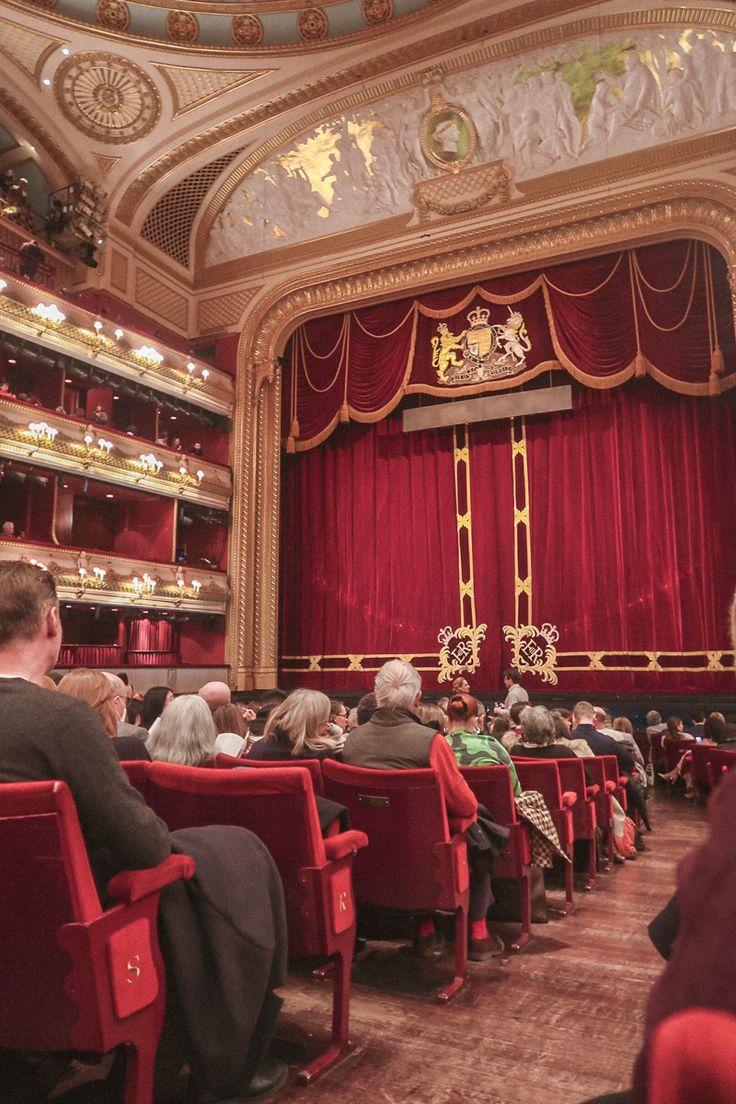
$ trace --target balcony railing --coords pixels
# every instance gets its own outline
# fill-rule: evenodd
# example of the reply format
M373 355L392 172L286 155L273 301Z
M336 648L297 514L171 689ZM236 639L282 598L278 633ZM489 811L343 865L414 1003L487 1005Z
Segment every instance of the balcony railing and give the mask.
M169 565L143 561L101 552L86 552L51 544L0 538L0 562L19 560L46 568L54 576L60 601L150 610L178 610L214 614L225 614L229 593L228 581L225 573L179 565Z

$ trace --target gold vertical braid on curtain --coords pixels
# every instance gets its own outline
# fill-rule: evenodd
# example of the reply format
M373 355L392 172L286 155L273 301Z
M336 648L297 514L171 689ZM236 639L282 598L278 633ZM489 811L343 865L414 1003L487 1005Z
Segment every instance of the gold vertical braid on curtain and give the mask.
M467 445L460 446L458 442L458 426L453 426L453 469L455 498L456 520L458 575L458 592L460 611L460 617L459 624L462 628L465 624L465 616L463 578L463 553L461 536L465 521L461 511L460 502L458 469ZM463 432L465 439L465 428Z
M694 300L697 274L697 254L695 254L692 267L691 283L687 305L681 318L671 326L663 326L656 323L649 310L643 293L639 267L635 255L631 253L631 265L632 279L636 288L637 296L646 317L653 329L663 333L671 333L682 327L689 317ZM662 294L666 294L668 289L663 289ZM637 343L638 341L638 326L637 328Z
M418 317L417 305L416 300L412 305L413 319L409 350L404 374L399 388L392 398L379 409L369 412L360 411L350 406L350 415L353 420L363 423L373 423L381 420L392 412L408 391L408 382L412 374L415 351ZM407 322L408 313L403 322Z
M713 285L712 266L710 250L706 243L702 243L706 291L707 311L711 360L711 370L709 378L709 389L711 394L720 394L720 376L725 372L725 365L723 353L719 343L715 302L715 294Z
M310 345L303 327L300 331L303 337L304 343L309 353L317 359L325 360L336 352L338 347L342 342L342 350L335 374L329 384L322 388L316 387L309 376L306 357L302 357L305 380L311 391L317 394L323 394L332 389L337 380L343 364L345 349L345 333L348 323L348 316L344 315L339 335L333 347L328 354L321 356L315 354Z
M505 305L519 302L533 294L543 284L545 279L544 274L540 273L531 283L517 293L511 294L496 295L483 289L480 285L475 285L470 290L458 303L446 308L433 309L423 305L416 299L415 306L423 316L442 320L457 314L477 298L496 304Z
M515 627L532 624L533 603L530 516L530 499L525 418L512 419L510 427L512 463L514 567L514 593ZM523 568L519 554L521 538L524 542L524 562ZM519 461L521 465L521 481L518 472ZM522 497L519 501L520 490Z

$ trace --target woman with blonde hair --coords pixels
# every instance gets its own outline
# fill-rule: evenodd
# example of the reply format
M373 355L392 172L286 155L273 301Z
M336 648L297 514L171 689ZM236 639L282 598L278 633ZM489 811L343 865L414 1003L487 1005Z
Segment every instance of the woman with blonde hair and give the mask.
M337 737L330 733L331 702L326 695L318 691L307 689L298 689L291 692L270 714L265 727L263 738L253 745L247 755L247 759L276 760L287 760L293 758L309 758L313 759L334 758L344 745L344 734Z
M210 765L215 755L216 730L210 709L204 700L197 693L178 696L162 712L155 727L150 731L146 744L152 759L183 765L195 766Z

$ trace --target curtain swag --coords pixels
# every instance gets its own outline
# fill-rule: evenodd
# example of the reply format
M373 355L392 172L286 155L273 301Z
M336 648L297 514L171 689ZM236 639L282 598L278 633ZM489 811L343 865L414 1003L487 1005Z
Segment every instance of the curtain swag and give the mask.
M736 346L725 261L713 247L693 240L679 240L551 267L544 271L498 277L460 289L454 288L306 322L291 337L283 431L288 452L309 450L326 440L338 424L352 421L370 423L384 419L407 394L422 394L446 399L516 388L549 371L564 371L584 385L598 389L618 387L633 377L649 375L669 390L692 396L713 396L736 385Z

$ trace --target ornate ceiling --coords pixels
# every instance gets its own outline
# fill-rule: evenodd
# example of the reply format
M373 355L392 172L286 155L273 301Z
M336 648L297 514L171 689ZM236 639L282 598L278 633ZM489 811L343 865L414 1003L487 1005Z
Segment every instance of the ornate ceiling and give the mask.
M656 3L647 8L622 0L329 0L311 7L302 0L183 0L171 8L162 0L7 0L0 11L0 47L5 75L0 93L0 125L16 143L0 149L0 166L36 162L53 188L82 176L102 187L110 216L104 262L90 278L122 297L142 295L169 325L184 332L213 332L242 323L242 312L266 287L329 267L331 258L366 268L427 249L450 250L459 233L479 241L499 235L504 225L605 197L612 210L631 188L669 178L706 179L720 187L733 187L736 86L736 13L733 4L706 0L697 6Z

